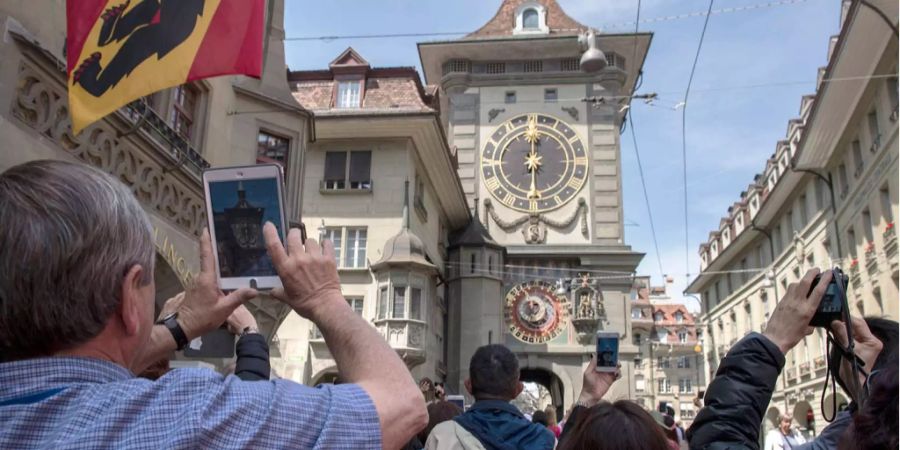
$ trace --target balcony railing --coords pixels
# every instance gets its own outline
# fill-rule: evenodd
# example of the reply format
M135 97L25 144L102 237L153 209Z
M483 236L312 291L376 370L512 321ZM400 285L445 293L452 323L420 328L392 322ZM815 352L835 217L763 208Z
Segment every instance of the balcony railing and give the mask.
M824 356L820 356L814 359L814 366L816 370L822 369L822 368L826 367L826 362Z
M866 246L864 255L867 272L872 275L878 272L877 254L874 242L869 242Z
M859 289L861 282L859 264L859 259L853 258L851 262L850 269L849 268L850 274L850 279L851 283L855 289Z
M792 367L790 368L785 369L784 374L784 375L788 381L796 380L797 376L797 372L794 367Z
M195 150L191 144L173 128L154 110L144 101L140 99L130 103L118 111L120 115L135 126L124 134L129 134L141 130L146 132L164 148L168 149L169 153L177 161L174 166L183 166L199 177L203 169L209 168L210 164Z
M886 227L882 235L884 244L884 252L887 259L891 264L893 269L895 269L897 262L898 246L897 242L896 229L893 222L889 222Z
M426 356L425 354L427 325L423 322L415 320L403 319L381 319L375 321L375 326L385 339L401 356L410 368L425 362Z

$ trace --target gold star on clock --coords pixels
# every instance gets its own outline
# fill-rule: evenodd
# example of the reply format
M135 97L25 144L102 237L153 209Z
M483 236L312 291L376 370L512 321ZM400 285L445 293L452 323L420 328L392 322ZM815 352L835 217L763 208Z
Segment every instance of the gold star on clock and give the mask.
M535 172L541 165L542 156L540 156L535 153L531 153L526 156L526 160L524 164L525 164L529 172Z
M537 128L536 118L531 117L528 122L528 127L524 134L526 141L533 144L537 143L539 139L539 134L540 134Z

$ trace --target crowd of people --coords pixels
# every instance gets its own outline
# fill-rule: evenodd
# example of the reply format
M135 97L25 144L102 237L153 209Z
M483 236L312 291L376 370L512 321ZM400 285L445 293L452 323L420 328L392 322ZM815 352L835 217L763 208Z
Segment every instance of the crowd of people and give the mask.
M648 410L628 399L605 399L621 372L597 372L595 354L584 370L581 393L558 422L553 405L527 417L511 402L523 391L518 357L505 345L483 345L471 356L464 388L474 402L464 408L448 399L444 385L425 378L416 383L395 350L343 300L331 242L301 241L299 229L290 230L283 244L273 224L263 227L265 244L284 287L270 293L317 326L328 343L343 382L312 387L271 377L266 342L243 303L259 295L251 288L225 293L218 289L209 234L204 231L198 244L202 270L185 292L168 301L159 317L154 317L154 247L149 219L130 190L113 177L86 165L59 161L33 161L0 173L0 448L172 448L306 448L470 450L576 450L760 449L761 422L788 352L812 330L808 325L832 276L827 270L812 289L817 270L810 270L777 304L764 333L750 333L731 348L707 389L703 407L686 433L671 416ZM849 324L833 321L829 371L852 402L814 439L807 443L792 430L789 415L765 437L765 449L898 449L898 324L884 319L852 318ZM235 365L228 376L206 369L168 369L168 355L224 323L237 337Z

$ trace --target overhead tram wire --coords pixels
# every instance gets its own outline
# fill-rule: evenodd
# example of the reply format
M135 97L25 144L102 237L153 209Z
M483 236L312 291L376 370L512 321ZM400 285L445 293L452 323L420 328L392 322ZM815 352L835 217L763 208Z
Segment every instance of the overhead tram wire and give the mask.
M685 276L687 282L690 277L689 252L689 212L688 197L687 174L686 127L686 114L690 90L695 73L708 25L713 5L715 0L710 0L707 14L706 15L691 70L687 86L684 95L682 109L682 150L683 180L684 224L685 246Z
M661 260L656 231L647 189L634 127L634 123L631 112L630 106L626 113L633 144L646 207L659 271L660 277L665 277ZM637 51L638 39L637 34L639 30L641 6L641 0L637 0L636 17L635 21L633 47L632 57L631 61L637 61ZM642 70L639 70L635 77L642 78Z
M340 35L306 36L287 37L282 40L286 42L313 41L321 41L328 42L336 40L353 39L373 39L396 38L427 37L452 36L464 36L472 31L448 31L446 32L422 32ZM720 14L728 14L804 3L811 0L780 0L743 6L724 8L716 10L701 11L644 19L636 22L645 24L689 19L696 17ZM601 25L601 29L628 27L638 24L631 22L623 22L621 23L610 23Z
M627 112L630 133L632 138L638 168L650 225L654 248L658 265L660 276L665 277L662 264L656 231L647 189L638 146L634 129L634 123L630 108Z

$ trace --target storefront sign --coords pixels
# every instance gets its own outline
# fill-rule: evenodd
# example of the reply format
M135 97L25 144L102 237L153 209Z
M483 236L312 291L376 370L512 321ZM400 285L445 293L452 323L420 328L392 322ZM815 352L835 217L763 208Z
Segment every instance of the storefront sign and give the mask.
M178 251L175 245L164 232L160 231L155 225L153 228L153 238L158 252L169 265L181 281L183 286L187 286L196 275L196 271L192 271L185 259Z

